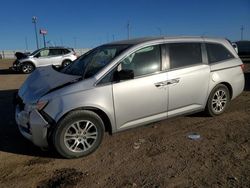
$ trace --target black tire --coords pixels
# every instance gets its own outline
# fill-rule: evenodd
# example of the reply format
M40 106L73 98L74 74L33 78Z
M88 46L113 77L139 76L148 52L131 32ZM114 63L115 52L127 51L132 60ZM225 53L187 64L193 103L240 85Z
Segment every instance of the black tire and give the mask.
M212 116L216 116L221 115L225 111L229 104L231 99L230 95L229 90L226 86L222 84L218 84L211 92L210 94L207 102L205 111L207 115ZM220 100L217 95L220 95L220 92L223 97ZM217 101L219 102L216 102Z
M24 62L21 67L21 69L22 73L27 74L28 74L34 71L35 67L32 63L28 62Z
M62 63L62 67L65 67L72 63L72 61L70 60L64 60Z
M104 132L104 124L101 118L95 113L91 111L85 110L77 110L79 111L75 111L71 112L67 115L60 121L55 129L52 134L53 144L55 148L58 152L60 154L64 157L67 158L76 158L89 155L90 154L96 150L99 146L101 144ZM79 133L74 133L74 128L76 124L74 124L80 121L82 121L80 125L80 126L84 127L84 129L88 126L87 123L84 125L85 121L90 122L93 124L92 129L93 129L97 132L96 139L90 138L84 138L80 136L77 139L75 135ZM86 141L88 144L93 144L85 151L72 151L69 146L72 142L71 146L75 145L75 150L78 149L78 150L83 149L86 147ZM67 135L71 134L71 137L66 142L66 132L67 133ZM91 139L95 140L91 143ZM83 139L80 142L79 139ZM77 141L77 147L75 144ZM69 132L70 130L72 132L70 133ZM88 133L88 129L86 132ZM72 149L74 148L73 146Z

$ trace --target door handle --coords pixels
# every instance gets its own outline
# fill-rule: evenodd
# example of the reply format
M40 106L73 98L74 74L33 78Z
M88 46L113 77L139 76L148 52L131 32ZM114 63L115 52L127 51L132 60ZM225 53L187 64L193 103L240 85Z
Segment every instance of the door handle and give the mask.
M177 79L172 79L160 82L155 83L154 85L157 87L162 87L166 85L175 84L179 83L180 79L181 78L175 78Z
M179 83L180 79L181 78L175 78L177 79L173 79L167 80L167 85L175 84Z
M157 87L161 87L165 85L163 82L160 82L153 84Z

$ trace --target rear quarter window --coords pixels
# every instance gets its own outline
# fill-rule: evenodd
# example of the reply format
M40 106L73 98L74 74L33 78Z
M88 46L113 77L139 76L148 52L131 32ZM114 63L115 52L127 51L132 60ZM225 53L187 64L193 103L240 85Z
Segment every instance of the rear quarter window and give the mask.
M49 55L51 56L62 55L62 50L60 49L50 49Z
M213 63L226 60L234 58L234 57L230 51L224 46L221 44L210 43L206 43L206 47L208 58L209 63Z
M67 54L71 52L71 51L67 49L63 49L63 54Z

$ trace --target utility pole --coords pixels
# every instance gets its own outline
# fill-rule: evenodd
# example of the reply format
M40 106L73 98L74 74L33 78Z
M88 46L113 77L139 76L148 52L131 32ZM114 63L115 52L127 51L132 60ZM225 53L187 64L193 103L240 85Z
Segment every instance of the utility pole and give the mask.
M46 47L46 42L45 35L47 35L47 30L43 29L40 29L40 34L43 35L43 39L44 47Z
M162 36L162 29L159 27L156 28L160 31L159 32L160 36Z
M243 40L243 36L244 26L242 25L240 29L241 31L241 40Z
M25 37L25 43L26 51L28 51L28 44L27 37Z
M130 38L130 22L128 20L127 27L127 36L129 40Z
M44 47L46 47L46 43L45 34L42 34L43 36Z
M32 18L32 23L34 23L34 28L35 32L36 40L37 49L39 49L38 37L37 32L37 24L36 26L37 22L37 18L38 17L34 16Z
M63 45L63 40L61 36L60 41L62 47Z

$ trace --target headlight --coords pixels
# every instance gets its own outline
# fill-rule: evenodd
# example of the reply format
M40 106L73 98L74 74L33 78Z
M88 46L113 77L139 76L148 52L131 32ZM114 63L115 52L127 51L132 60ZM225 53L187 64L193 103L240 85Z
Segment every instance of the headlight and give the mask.
M39 110L41 110L47 105L48 101L38 101L37 105L36 103L36 108Z
M33 104L29 104L27 105L27 109L28 111L37 110L42 110L48 103L48 101L38 101L38 102Z

